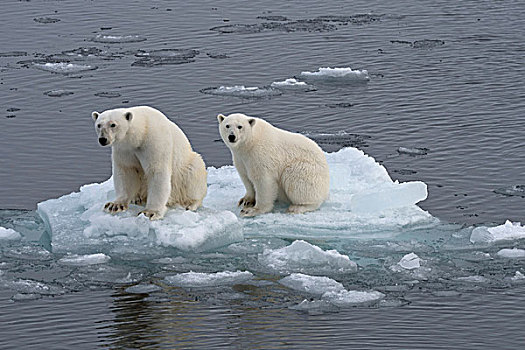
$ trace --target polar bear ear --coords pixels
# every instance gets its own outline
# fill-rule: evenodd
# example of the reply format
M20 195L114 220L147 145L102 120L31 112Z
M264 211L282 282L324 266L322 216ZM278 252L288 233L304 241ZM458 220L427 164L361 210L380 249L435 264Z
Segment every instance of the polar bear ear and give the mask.
M256 120L252 118L248 120L248 121L251 127L252 126L253 127L256 121Z
M124 116L127 121L131 121L133 118L133 114L130 112L126 112L124 115Z
M224 115L220 114L218 114L217 117L219 123L223 123L221 122L224 121L225 117Z
M91 115L93 120L96 121L98 119L99 115L99 113L95 111L93 111Z

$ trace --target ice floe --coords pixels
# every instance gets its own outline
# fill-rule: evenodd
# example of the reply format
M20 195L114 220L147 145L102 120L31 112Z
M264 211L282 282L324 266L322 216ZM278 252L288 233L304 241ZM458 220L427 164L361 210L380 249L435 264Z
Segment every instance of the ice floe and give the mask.
M497 241L501 241L516 240L525 238L525 227L518 222L514 223L508 220L505 223L505 224L493 227L487 227L483 226L474 228L471 233L470 240L473 243L492 243Z
M277 89L270 87L246 87L243 85L237 85L233 86L223 86L206 88L200 90L201 93L213 95L224 96L229 96L249 99L268 98L281 95L283 93Z
M74 254L72 255L68 255L58 260L58 262L65 265L82 266L93 265L107 263L110 259L110 257L102 253L94 253L96 254L78 255Z
M297 291L315 295L322 295L327 292L336 292L344 290L343 285L335 280L325 276L313 276L300 273L294 273L281 279L279 283L289 288Z
M18 240L22 237L20 233L12 229L8 228L0 227L0 241Z
M421 259L414 253L409 253L402 257L402 258L397 265L404 269L409 270L417 269L420 268Z
M525 250L523 249L514 248L510 249L502 249L497 252L497 256L504 258L515 259L520 259L525 258Z
M148 39L140 35L109 35L99 34L94 37L91 40L95 42L112 44L110 43L133 43L145 41Z
M301 72L300 77L309 81L313 81L317 83L347 83L366 82L370 80L370 78L367 70L354 70L348 67L333 68L327 67L320 67L316 72L305 71Z
M306 83L307 82L299 81L294 78L289 78L282 81L277 81L270 83L270 87L278 89L287 90L312 91L317 90L313 86Z
M216 286L231 285L245 282L253 278L253 274L248 271L238 271L228 271L213 273L209 273L189 272L165 277L165 282L170 285L180 287L205 287Z
M336 152L327 154L331 179L330 199L316 211L300 215L284 214L285 208L278 204L273 212L250 219L241 219L236 215L238 211L237 202L244 194L244 187L234 167L226 166L217 169L212 167L208 169L208 193L201 208L195 212L170 208L163 220L150 221L143 216L137 216L142 207L131 205L127 212L111 215L102 211L104 204L115 197L112 180L99 184L85 185L76 193L39 203L37 211L43 219L51 238L51 245L54 252L74 253L97 250L106 253L121 246L120 242L127 242L136 246L156 244L188 251L201 251L212 250L257 235L303 239L309 237L347 237L383 234L392 235L399 227L436 222L432 216L414 204L426 197L426 184L418 182L402 183L393 182L385 169L358 149L346 148Z
M280 273L300 272L319 275L320 274L326 274L355 272L357 269L357 264L350 260L348 256L339 254L336 250L331 250L323 251L322 249L303 240L296 240L289 246L278 249L265 249L258 259L260 263Z
M33 63L33 67L37 69L54 73L61 74L74 74L97 69L99 67L92 65L78 64L66 62L49 62L45 63Z

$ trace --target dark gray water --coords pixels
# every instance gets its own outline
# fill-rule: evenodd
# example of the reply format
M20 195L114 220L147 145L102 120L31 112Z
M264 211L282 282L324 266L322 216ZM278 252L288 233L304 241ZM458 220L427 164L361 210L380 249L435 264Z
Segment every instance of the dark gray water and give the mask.
M1 268L9 278L2 278L0 338L7 348L92 348L96 346L119 348L220 347L245 348L304 348L308 347L371 348L519 348L525 333L515 326L523 323L522 288L508 281L508 277L523 269L523 260L500 261L489 267L465 245L453 251L454 240L467 237L460 229L475 224L502 224L505 220L524 221L523 136L525 132L525 5L519 1L406 1L391 2L352 1L221 2L119 1L32 1L3 2L0 14L0 173L0 206L1 210L0 226L17 229L24 237L20 243L2 243ZM61 256L43 256L34 247L50 245L42 223L33 212L39 202L75 191L83 184L105 181L111 173L109 151L98 147L89 113L115 107L146 104L159 108L184 130L209 167L231 164L231 154L218 138L216 113L242 112L264 118L281 128L309 134L328 152L345 147L359 147L384 165L392 177L401 181L420 180L428 184L429 196L420 206L438 219L459 225L425 231L424 241L402 248L369 253L377 242L316 242L324 248L359 257L359 266L367 266L366 255L381 262L376 269L364 269L356 276L339 278L347 287L376 288L388 295L382 307L319 311L319 316L288 309L303 298L272 286L236 286L234 291L192 292L166 287L153 298L123 292L135 281L158 283L160 268L152 268L149 259L180 254L169 250L135 261L129 256L114 257L108 276L103 279L89 268L66 268L56 263ZM345 85L317 82L308 90L274 91L268 85L321 67L346 67L369 70L370 81ZM439 271L420 286L406 276L401 282L382 269L413 250L428 261L439 262ZM236 255L233 262L192 257L183 267L169 267L176 272L208 271L202 266L251 267ZM268 89L257 95L219 96L207 93L217 87L241 85ZM458 287L456 269L464 276L484 276L490 282ZM21 287L19 279L49 283L58 289L38 291L39 286ZM485 248L493 257L499 248L521 247L523 242ZM132 276L116 286L108 280L122 273ZM16 301L15 292L33 296L37 300ZM414 243L411 230L405 242Z

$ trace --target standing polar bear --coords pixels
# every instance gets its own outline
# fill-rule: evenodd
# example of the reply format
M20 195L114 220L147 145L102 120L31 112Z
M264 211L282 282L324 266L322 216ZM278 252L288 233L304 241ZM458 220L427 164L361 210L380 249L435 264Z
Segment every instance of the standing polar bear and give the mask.
M181 206L190 210L196 210L202 203L207 191L207 175L204 162L199 154L193 151L187 138L180 128L159 111L147 106L127 107L104 111L103 113L91 112L100 145L112 147L112 168L116 199L105 204L104 210L110 213L115 213L127 210L130 203L145 205L145 209L140 212L152 220L161 219L167 211L167 206Z
M234 164L246 189L246 195L238 201L239 206L243 206L241 216L247 217L265 213L272 211L275 200L291 203L288 213L302 213L315 210L329 197L329 170L326 158L319 146L313 141L302 135L282 130L259 118L254 118L238 113L227 115L218 114L219 129L222 139L229 148L232 154Z

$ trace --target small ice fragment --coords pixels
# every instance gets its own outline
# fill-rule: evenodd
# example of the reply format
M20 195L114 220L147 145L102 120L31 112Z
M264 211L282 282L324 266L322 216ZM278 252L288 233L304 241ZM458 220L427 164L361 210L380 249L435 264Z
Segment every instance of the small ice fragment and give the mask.
M263 254L259 254L258 262L282 273L293 272L308 272L317 274L321 273L340 272L354 272L357 268L357 264L349 259L348 256L339 254L336 250L323 251L320 247L313 245L303 240L296 240L290 245L286 247L278 249L265 249Z
M308 80L322 81L327 82L349 83L362 82L367 82L370 78L367 70L352 70L350 67L340 68L320 67L316 72L303 71L300 75L304 78Z
M427 198L428 193L426 183L419 181L411 181L413 182L398 183L394 183L387 186L357 193L351 197L350 204L352 212L359 213L369 213L380 212L389 209L405 207L411 206Z
M294 273L290 275L285 277L279 281L279 283L291 289L301 292L317 295L321 295L327 292L337 292L345 289L342 284L330 278L323 276L313 276L307 275L300 273Z
M382 293L377 291L356 291L340 290L338 291L329 291L323 294L321 298L323 300L325 300L336 306L341 307L354 306L352 305L367 303L375 302L384 298L386 296Z
M161 287L158 286L153 284L140 284L132 286L131 286L125 289L125 292L132 294L147 294L161 290Z
M525 250L516 248L512 248L514 249L503 249L499 250L496 254L500 257L514 259L524 258L525 256Z
M524 280L525 280L525 275L519 271L516 271L514 276L510 279L515 282L520 282Z
M238 270L234 272L228 271L213 273L207 273L189 272L165 277L165 281L170 285L181 287L204 287L215 286L230 285L244 282L251 279L254 275L248 271L240 271Z
M225 86L213 87L207 88L200 90L201 93L213 95L224 96L228 96L251 99L254 98L269 98L275 96L281 95L283 93L278 90L271 87L246 87L243 85L236 85L234 86Z
M407 254L399 261L398 265L405 269L410 270L420 268L420 264L421 260L414 252Z
M92 38L92 41L102 43L132 43L145 41L147 40L146 38L139 35L107 35L99 34Z
M429 150L426 148L413 147L411 148L403 147L399 147L397 151L399 152L397 153L412 155L427 155L427 154Z
M512 240L516 240L525 238L525 227L521 226L520 222L512 223L511 221L507 220L505 224L494 227L478 227L474 229L471 234L470 241L473 243L492 243L497 241Z
M97 66L86 65L69 63L67 62L60 62L56 63L34 63L33 66L38 69L54 73L67 74L78 73L86 71L94 70L98 68Z
M458 281L470 283L484 283L488 282L488 279L482 276L476 275L472 275L474 276L459 277L455 279Z
M15 293L17 294L13 295L11 299L14 301L25 301L36 300L42 298L42 296L41 294L33 293Z
M92 265L105 263L109 261L110 257L102 253L95 253L97 254L79 255L69 255L62 258L58 260L58 262L65 265L80 266Z
M283 87L293 87L297 86L304 87L308 85L304 82L299 81L294 78L289 78L282 81L272 82L270 86L278 88Z
M0 241L4 241L15 240L21 239L21 234L14 230L9 228L0 227Z
M74 94L73 92L61 89L56 89L58 90L52 90L44 92L44 95L51 97L59 97L66 96Z

